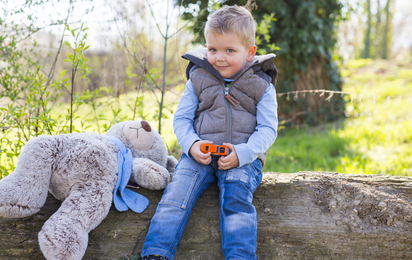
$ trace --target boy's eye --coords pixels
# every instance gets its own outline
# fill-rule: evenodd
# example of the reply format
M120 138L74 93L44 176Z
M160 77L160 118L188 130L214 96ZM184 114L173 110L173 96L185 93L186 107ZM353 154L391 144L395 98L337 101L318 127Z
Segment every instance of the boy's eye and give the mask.
M230 53L234 52L234 50L232 49L228 49L227 52Z
M210 48L209 51L212 52L216 52L216 49L212 48Z

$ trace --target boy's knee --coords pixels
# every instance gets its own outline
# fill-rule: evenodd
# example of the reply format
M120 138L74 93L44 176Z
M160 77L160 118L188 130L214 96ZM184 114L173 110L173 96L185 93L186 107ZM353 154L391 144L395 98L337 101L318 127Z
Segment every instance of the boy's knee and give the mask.
M225 182L242 182L246 184L249 183L250 175L250 174L246 169L242 167L243 168L234 168L227 171L227 176L226 174Z
M260 184L262 179L261 164L262 163L258 160L257 160L252 163L239 168L235 168L228 170L224 181L227 185L229 183L237 182L240 184L244 184L246 188L247 188L253 193Z
M198 173L191 170L185 169L177 169L173 177L172 182L167 185L166 189L162 198L159 204L163 204L175 206L180 208L185 209L192 193L198 176Z

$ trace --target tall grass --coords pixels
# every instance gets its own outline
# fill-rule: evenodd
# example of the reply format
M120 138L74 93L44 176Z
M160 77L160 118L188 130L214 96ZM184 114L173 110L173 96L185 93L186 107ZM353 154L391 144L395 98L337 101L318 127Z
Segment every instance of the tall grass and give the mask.
M412 176L412 62L399 63L387 61L355 60L341 67L342 74L345 78L344 91L354 93L350 95L345 95L347 102L346 112L347 118L341 122L320 127L314 128L284 129L279 132L278 139L268 152L267 161L265 171L285 172L308 171L333 171L352 174L382 174Z

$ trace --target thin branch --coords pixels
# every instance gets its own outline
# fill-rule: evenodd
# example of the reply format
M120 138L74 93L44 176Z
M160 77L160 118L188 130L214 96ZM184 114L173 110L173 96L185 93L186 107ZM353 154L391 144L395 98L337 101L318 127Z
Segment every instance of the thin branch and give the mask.
M182 30L191 22L193 22L191 21L195 19L193 16L193 18L187 21L183 26L178 29L168 37L171 38L181 31Z
M145 1L148 3L152 16L155 21L157 27L162 37L165 38L169 39L176 35L178 33L182 30L191 22L196 18L194 17L186 22L183 26L178 29L173 33L166 37L161 31L158 23L157 22L155 17L151 6L148 0ZM205 8L204 10L199 11L201 12L204 12ZM167 24L170 25L170 24L171 23ZM167 21L167 18L166 19Z
M281 125L283 125L289 122L291 122L297 118L299 116L303 114L309 113L306 111L301 111L296 113L292 116L292 117L288 119L282 120L278 123Z
M302 93L302 94L306 93L317 94L321 97L325 96L326 93L329 93L329 97L325 97L325 100L330 101L330 100L334 94L338 94L342 96L345 95L350 95L351 97L351 102L353 102L353 96L359 96L358 99L359 102L362 102L362 97L370 97L376 99L377 97L381 97L380 95L376 95L359 93L355 93L349 92L339 91L320 89L316 89L312 90L300 90L287 92L277 93L276 95L280 97L286 95L286 100L288 101L290 100L289 96L294 94L294 98L296 101L298 94ZM412 102L412 98L408 96L386 96L387 100L391 98L405 98L408 102L408 103Z
M123 44L126 50L129 55L128 56L129 58L132 57L136 64L137 63L144 72L145 70L145 75L151 80L145 80L146 83L148 83L149 87L150 90L155 94L155 89L161 90L161 89L156 83L154 79L151 75L150 73L146 72L146 68L144 64L142 64L140 60L137 58L135 54L130 51L127 45L127 42L124 36L120 31L120 29L117 22L117 19L114 19L116 26L116 27L123 42ZM158 100L156 94L155 96L156 98L156 102L159 103L161 102ZM152 81L153 85L151 83Z
M146 2L148 5L152 16L154 20L159 32L163 38L166 38L161 31L159 24L156 19L155 15L154 15L152 7L148 0L146 0Z
M48 78L46 84L46 89L48 85L49 85L52 78L53 77L56 64L58 57L60 53L64 37L65 33L65 28L63 28L63 32L61 38L60 44L56 55L52 66L48 75ZM67 14L66 21L65 19L65 23L66 25L70 14L71 4L72 6L72 1L70 1L70 2Z
M61 25L65 23L57 22L56 23L52 23L44 26L42 27L37 27L33 32L32 30L29 34L18 40L16 40L16 43L18 43L28 38L35 33L46 28L47 27L55 26L56 25ZM80 23L81 20L77 20L79 21L75 21L68 23L67 22L66 20L66 24L75 24Z
M344 95L345 94L357 94L355 93L345 92L341 91L337 91L321 89L316 89L314 90L303 90L293 91L287 92L277 93L277 96L281 96L285 95L296 94L294 95L301 93L313 93L311 94L319 93L323 96L326 93L331 93Z

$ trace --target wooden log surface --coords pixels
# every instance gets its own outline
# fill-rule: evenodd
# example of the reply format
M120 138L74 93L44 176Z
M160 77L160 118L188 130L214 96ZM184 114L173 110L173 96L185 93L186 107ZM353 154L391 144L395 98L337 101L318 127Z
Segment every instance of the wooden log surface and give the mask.
M412 178L375 175L354 175L320 172L300 172L287 174L283 173L265 173L262 183L254 195L254 204L258 213L258 259L412 259ZM123 256L130 257L132 253L140 251L152 217L163 192L141 189L137 191L150 200L150 205L141 215L131 211L117 212L113 207L105 220L89 234L89 244L84 259L118 259ZM177 251L176 259L198 259L202 260L213 259L223 259L220 242L218 190L217 186L212 186L199 199L194 209ZM12 219L0 218L0 259L44 259L38 245L37 234L46 220L58 209L60 202L49 196L45 205L38 214L22 219Z

